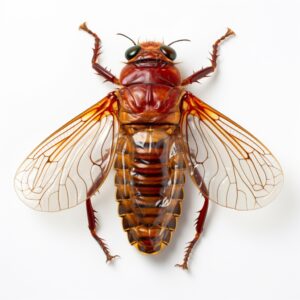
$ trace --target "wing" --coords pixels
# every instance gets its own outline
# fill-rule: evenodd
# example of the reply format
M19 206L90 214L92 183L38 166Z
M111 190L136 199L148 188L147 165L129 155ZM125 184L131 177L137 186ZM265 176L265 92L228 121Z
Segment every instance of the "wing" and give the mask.
M264 206L271 202L279 192L283 182L283 173L280 165L276 159L266 147L250 133L234 122L222 114L195 97L188 92L183 99L184 114L182 120L182 134L187 148L188 158L191 176L202 191L207 191L207 197L220 205L239 210L249 210L259 208Z
M34 209L42 211L57 211L69 208L77 205L93 195L101 185L112 165L117 137L118 123L114 111L116 103L116 97L112 92L108 96L67 123L51 135L38 146L25 160L21 165L18 170L15 177L15 188L22 201L29 206Z

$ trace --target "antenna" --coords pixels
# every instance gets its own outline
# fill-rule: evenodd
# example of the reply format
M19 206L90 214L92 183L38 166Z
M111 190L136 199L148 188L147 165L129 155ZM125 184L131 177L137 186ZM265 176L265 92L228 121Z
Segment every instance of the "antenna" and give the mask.
M136 45L135 41L126 35L121 33L117 33L117 35L123 36L128 39L135 45Z
M176 40L167 45L168 46L169 46L175 43L183 41L191 42L191 40L187 39L178 39L180 40Z

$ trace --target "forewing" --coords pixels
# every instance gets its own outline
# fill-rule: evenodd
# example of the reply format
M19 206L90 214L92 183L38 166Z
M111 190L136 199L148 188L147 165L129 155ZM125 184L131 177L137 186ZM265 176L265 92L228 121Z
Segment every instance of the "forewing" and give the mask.
M18 194L22 200L29 206L34 209L42 211L57 211L69 208L75 206L84 201L93 194L102 184L112 164L117 136L118 128L118 123L113 108L116 99L114 94L112 93L105 98L70 121L51 135L38 146L25 160L21 165L18 170L15 177L15 187Z
M208 197L220 205L239 210L249 210L259 208L264 206L271 202L279 192L283 182L283 173L280 165L277 160L267 148L257 139L251 134L240 126L219 112L187 92L184 98L183 108L185 109L182 125L182 132L187 148L191 176L200 188L203 184L202 192L206 191Z

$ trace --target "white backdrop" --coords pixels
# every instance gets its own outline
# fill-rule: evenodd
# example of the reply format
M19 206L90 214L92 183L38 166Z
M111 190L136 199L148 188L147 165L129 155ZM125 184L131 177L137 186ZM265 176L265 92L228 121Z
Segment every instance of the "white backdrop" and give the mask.
M1 135L0 176L1 196L0 207L0 260L0 299L125 299L265 299L299 299L300 237L299 129L300 95L299 89L300 45L299 1L242 0L176 1L116 1L2 0L0 8L1 54L1 87L0 92L1 106L0 131ZM113 253L119 254L121 258L111 265L106 265L104 256L88 232L84 205L59 213L38 213L27 208L18 199L13 189L13 178L16 168L30 151L44 138L64 123L106 95L115 87L95 75L90 65L93 41L86 33L78 31L78 26L84 21L101 36L103 43L102 65L110 67L115 74L119 73L129 41L114 34L121 31L135 39L164 39L169 42L181 38L190 38L193 43L179 43L175 46L183 75L207 65L212 43L230 27L238 34L224 43L220 52L219 69L212 77L188 88L198 96L242 125L264 142L281 161L285 174L284 188L275 202L263 209L250 212L237 212L211 204L203 238L193 253L189 273L173 267L175 263L181 262L185 245L194 235L193 222L201 202L196 189L187 181L183 214L171 244L159 256L144 256L129 245L126 235L122 230L114 194L113 172L94 200L101 222L101 234L107 241Z

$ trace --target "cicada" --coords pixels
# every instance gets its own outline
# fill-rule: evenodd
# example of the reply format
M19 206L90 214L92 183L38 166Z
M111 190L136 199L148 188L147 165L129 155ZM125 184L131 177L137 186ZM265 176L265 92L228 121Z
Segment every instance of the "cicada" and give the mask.
M32 151L19 168L15 177L15 188L22 201L33 209L41 211L59 211L70 208L85 202L87 213L89 230L102 249L109 262L116 256L111 254L107 245L97 233L97 221L91 199L100 188L113 166L115 170L116 197L118 202L118 212L122 219L123 228L127 233L130 244L136 246L142 253L153 254L160 252L170 241L181 212L186 171L204 198L204 203L197 218L195 228L195 236L186 249L183 261L179 266L187 270L189 257L193 247L200 238L207 213L210 200L222 206L238 210L251 210L263 207L271 202L278 193L283 182L283 172L277 160L267 148L254 136L239 125L186 90L184 87L197 81L216 71L218 51L221 42L235 33L230 29L213 44L210 65L183 79L175 61L176 53L172 45L179 40L169 44L154 41L136 42L128 37L133 44L125 53L127 61L118 78L98 63L101 46L101 39L83 23L80 28L94 37L95 43L92 59L92 67L104 79L117 85L117 89L57 130Z

